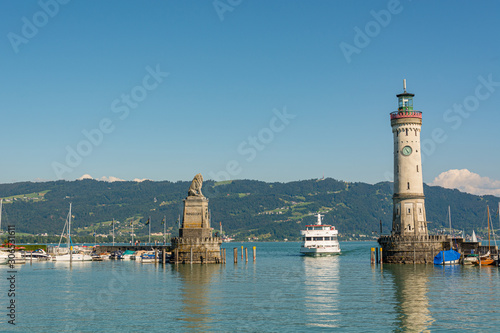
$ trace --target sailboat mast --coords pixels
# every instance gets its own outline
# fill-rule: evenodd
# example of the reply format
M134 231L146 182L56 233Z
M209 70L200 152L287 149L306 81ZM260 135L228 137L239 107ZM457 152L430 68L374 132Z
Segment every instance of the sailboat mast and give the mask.
M114 222L115 222L114 219L114 217L112 222L113 226L113 247L115 244L115 237Z
M488 222L488 248L490 251L490 215L489 206L487 206L487 210Z
M72 203L70 203L69 213L68 224L68 248L70 256L70 264L72 261L72 254L71 239L71 235L70 237L71 231L71 227L72 207Z
M0 234L1 232L1 223L2 213L2 209L3 199L0 199ZM500 208L500 204L499 202L499 206Z
M452 236L451 219L451 210L449 205L448 208L448 213L449 221L450 235L451 239L450 237L450 250L453 249L452 246L452 242L453 236Z
M164 241L164 245L166 245L166 216L165 214L163 221L164 228L163 237Z

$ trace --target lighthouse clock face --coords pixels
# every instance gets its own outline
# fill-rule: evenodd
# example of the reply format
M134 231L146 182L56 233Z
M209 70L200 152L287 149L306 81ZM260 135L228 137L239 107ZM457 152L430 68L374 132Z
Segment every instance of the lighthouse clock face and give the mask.
M403 146L402 153L405 156L409 156L412 152L412 148L409 146L405 146L404 148Z

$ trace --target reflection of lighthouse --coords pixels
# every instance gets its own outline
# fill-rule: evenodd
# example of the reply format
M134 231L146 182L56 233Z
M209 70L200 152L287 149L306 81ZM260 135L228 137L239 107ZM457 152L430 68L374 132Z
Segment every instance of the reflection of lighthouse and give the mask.
M421 157L420 148L420 134L422 122L422 112L413 110L413 100L414 94L406 92L406 80L404 80L404 92L397 95L398 99L398 111L391 112L391 124L394 140L394 168L393 223L392 230L394 234L409 235L427 235L427 227L423 188Z
M396 325L401 331L426 332L435 320L431 316L429 300L427 295L428 291L428 275L434 267L425 265L399 266L391 266L384 267L384 271L388 271L393 274L394 278L396 297L397 302L395 307L398 313Z

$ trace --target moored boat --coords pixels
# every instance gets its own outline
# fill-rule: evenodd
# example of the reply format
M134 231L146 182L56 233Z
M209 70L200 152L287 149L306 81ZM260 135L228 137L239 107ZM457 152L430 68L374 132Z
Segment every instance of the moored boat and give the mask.
M300 251L302 254L310 256L322 256L340 254L340 246L338 240L338 229L337 231L333 225L322 225L322 219L323 215L319 214L316 215L317 221L315 225L306 225L306 230L301 230L302 239L302 243Z
M127 260L131 260L131 257L135 255L136 252L132 250L127 250L122 254L123 258L123 259Z
M156 258L155 260L155 256L154 252L146 252L142 254L141 253L140 260L143 263L152 263L159 260Z
M448 265L459 264L459 262L461 255L459 252L452 250L449 250L445 251L441 251L435 256L434 260L434 264L437 265Z
M27 260L32 260L45 261L50 260L53 258L42 249L37 249L31 252L25 252L22 256Z

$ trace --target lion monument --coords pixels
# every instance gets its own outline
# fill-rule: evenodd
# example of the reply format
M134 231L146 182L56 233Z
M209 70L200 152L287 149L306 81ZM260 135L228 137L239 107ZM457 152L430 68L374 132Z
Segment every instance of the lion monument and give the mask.
M200 173L196 175L193 180L188 191L188 196L199 196L203 197L201 190L203 182L203 178L201 174Z

